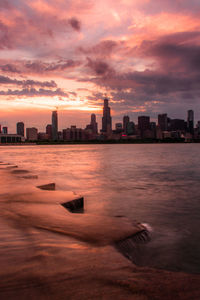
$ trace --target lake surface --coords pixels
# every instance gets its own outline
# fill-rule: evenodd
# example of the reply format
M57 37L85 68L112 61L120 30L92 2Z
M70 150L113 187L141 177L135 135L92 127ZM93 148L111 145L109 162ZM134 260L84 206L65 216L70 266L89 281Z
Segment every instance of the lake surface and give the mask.
M149 225L151 233L151 241L147 244L141 246L140 252L136 259L136 264L140 265L176 271L183 271L193 273L200 273L200 190L199 186L200 178L200 144L164 144L136 145L131 144L127 145L67 145L29 146L0 146L0 160L15 164L24 169L30 170L42 177L48 182L56 182L58 189L74 191L84 196L86 213L107 216L124 216L131 221L136 220Z

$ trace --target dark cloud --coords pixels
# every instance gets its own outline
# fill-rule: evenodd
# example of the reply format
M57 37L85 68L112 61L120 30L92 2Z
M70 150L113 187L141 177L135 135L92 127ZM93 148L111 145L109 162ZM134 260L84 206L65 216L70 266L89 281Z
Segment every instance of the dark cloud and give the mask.
M45 73L57 71L63 71L72 68L74 68L80 65L80 63L79 61L75 61L71 59L67 60L58 62L47 63L39 61L25 63L24 67L27 69L36 73Z
M44 82L32 80L22 80L12 79L8 77L0 75L0 84L6 85L5 84L19 85L24 87L37 86L44 87L53 88L57 87L57 85L54 80L50 81L44 81Z
M0 65L0 70L7 73L21 73L21 71L13 64L9 63L9 64Z
M79 20L77 18L73 17L74 18L69 19L69 23L74 30L79 31L81 30L81 24Z
M144 57L154 57L160 65L160 67L163 71L168 72L179 73L177 72L186 73L186 77L190 77L191 73L195 72L200 73L200 47L199 43L200 33L199 31L197 32L183 32L165 36L161 38L156 41L144 41L141 46L139 51L143 54Z
M25 88L21 90L12 90L10 89L6 91L0 91L0 95L7 96L19 96L36 97L41 96L39 97L47 96L51 97L56 96L60 96L67 97L68 95L67 93L58 88L59 89L53 90L49 90L41 88L37 90L38 89L32 88Z
M169 105L174 101L191 102L195 102L200 93L200 47L199 42L200 32L182 32L164 36L153 41L149 40L144 41L139 49L134 49L132 54L134 58L138 56L144 59L148 58L153 58L155 62L150 68L143 71L114 71L111 66L114 62L109 63L96 60L88 60L88 66L97 77L85 78L86 80L90 81L111 92L113 97L118 101L125 100L124 105L133 103L132 105L142 103L154 100L167 101Z
M106 77L112 75L110 74L114 74L114 70L107 62L99 60L94 60L90 58L87 58L87 66L95 75L102 76Z
M69 71L74 69L82 64L82 62L73 60L71 59L67 59L69 60L65 60L54 62L44 62L37 60L39 61L18 61L10 63L5 62L4 64L3 60L0 65L0 71L4 72L5 73L10 73L15 74L13 73L20 74L35 74L42 75L40 74L46 75L57 72L60 76L64 75L59 72L60 71L64 71L68 70Z
M101 41L101 42L91 47L81 47L80 46L79 51L85 54L94 54L96 56L101 56L106 57L110 56L113 52L119 45L119 44L123 44L115 41L109 40L104 40L106 41Z

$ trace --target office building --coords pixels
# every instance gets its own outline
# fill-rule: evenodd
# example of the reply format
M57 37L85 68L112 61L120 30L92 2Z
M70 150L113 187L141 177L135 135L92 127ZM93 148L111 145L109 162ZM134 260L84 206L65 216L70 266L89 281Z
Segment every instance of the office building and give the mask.
M22 136L20 136L16 134L4 134L0 133L0 144L3 143L21 143L22 139Z
M36 141L38 138L38 129L33 127L31 128L26 128L26 137L28 141Z
M80 128L78 128L74 125L75 126L71 126L71 128L63 129L63 140L66 141L79 141L83 140L84 136L84 130Z
M4 134L8 134L8 127L3 127L2 132Z
M96 121L96 115L95 114L91 114L91 121L90 126L91 124L92 133L97 134L98 132L98 125Z
M122 123L116 123L115 125L115 129L116 133L121 133L123 131L123 127Z
M126 134L129 135L134 135L135 133L135 126L134 122L128 122L126 128Z
M150 129L150 117L148 116L139 116L138 119L138 128L143 131L146 130Z
M58 140L58 122L57 111L53 111L52 114L52 140L54 141Z
M23 136L24 138L24 123L22 122L18 122L16 125L17 129L16 127L17 130L15 131L17 131L17 135Z
M112 120L110 112L110 107L108 105L108 100L106 97L104 100L103 114L102 121L102 132L105 133L110 133L112 129Z
M168 119L167 114L159 114L158 117L158 124L159 128L163 131L167 131L168 129Z
M187 131L191 134L193 135L194 133L194 111L192 110L188 110L187 121Z
M127 115L123 117L123 130L126 135L127 133L127 128L128 124L130 121L129 115L128 117Z
M46 133L48 136L48 140L52 140L52 125L50 124L49 123L46 127Z
M182 119L171 119L170 122L170 130L173 131L185 131L186 129L186 122Z
M38 135L38 140L42 141L46 141L49 140L48 135L46 132L39 132Z

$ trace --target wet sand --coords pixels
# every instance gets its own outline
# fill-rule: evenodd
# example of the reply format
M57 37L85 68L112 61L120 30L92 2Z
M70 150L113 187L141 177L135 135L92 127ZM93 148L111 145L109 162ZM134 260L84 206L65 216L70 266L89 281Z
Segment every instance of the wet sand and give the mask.
M71 192L57 191L46 191L35 188L41 184L40 179L25 179L12 172L12 169L0 170L1 188L0 197L0 295L1 299L136 299L200 299L200 275L195 275L183 273L178 273L155 269L138 267L119 253L114 246L115 242L137 232L141 229L139 224L132 224L125 218L114 218L92 214L72 214L59 204L78 196Z

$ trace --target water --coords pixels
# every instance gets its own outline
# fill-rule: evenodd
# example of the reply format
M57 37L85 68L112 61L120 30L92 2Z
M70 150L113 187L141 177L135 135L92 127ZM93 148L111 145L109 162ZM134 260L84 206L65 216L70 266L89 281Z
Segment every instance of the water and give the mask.
M200 165L199 161L200 149L198 144L156 145L74 145L1 147L0 151L2 160L12 163L16 163L20 166L42 176L46 176L48 180L56 182L59 188L75 191L85 196L87 212L111 216L122 215L134 220L149 224L152 229L152 241L142 249L143 253L140 264L175 270L181 270L189 272L200 272L200 243L199 239L200 229L199 211L200 207L200 192L199 188L200 174Z
M200 230L199 212L200 208L200 191L199 187L200 175L200 165L199 161L200 149L198 144L169 144L135 145L59 145L37 146L1 146L0 151L0 160L15 164L24 169L30 170L35 174L37 174L47 182L56 182L58 190L64 191L69 190L83 195L85 199L85 213L89 216L88 227L84 227L83 216L78 216L73 224L78 230L74 233L74 229L70 228L74 240L67 240L63 237L56 237L39 235L38 240L46 239L46 244L54 250L60 245L59 250L63 259L64 249L73 254L75 261L80 261L80 255L84 256L84 268L88 270L93 263L101 274L99 261L109 260L110 264L106 265L112 268L115 258L119 261L118 269L114 271L115 275L126 264L125 259L119 260L120 254L104 242L105 248L96 249L92 245L87 243L86 235L90 237L95 235L94 225L95 221L102 226L102 235L106 234L107 228L112 229L113 225L105 222L107 217L124 216L120 218L116 218L117 222L123 222L121 227L125 230L126 219L132 221L136 220L146 224L151 229L151 241L147 244L141 245L139 251L135 257L135 263L140 266L192 273L200 273L200 242L199 238ZM67 262L74 277L78 275L72 266L72 262ZM25 236L18 233L18 239L23 240ZM6 239L9 237L5 226L4 234ZM79 274L86 275L81 267ZM37 238L37 229L34 233ZM34 234L28 231L28 235Z

